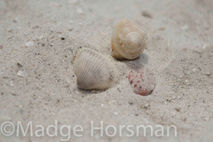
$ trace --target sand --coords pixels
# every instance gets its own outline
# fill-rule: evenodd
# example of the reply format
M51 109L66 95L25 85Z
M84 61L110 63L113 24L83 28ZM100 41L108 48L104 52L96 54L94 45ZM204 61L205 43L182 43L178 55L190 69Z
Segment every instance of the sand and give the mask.
M213 5L213 0L180 0L176 1L164 0L86 0L15 0L0 0L0 120L1 128L3 123L8 121L14 123L17 128L16 122L21 121L24 125L31 121L35 125L39 124L46 126L53 124L57 121L59 126L66 125L81 125L84 129L84 136L78 137L72 135L69 141L82 142L160 142L209 142L213 139L212 135L213 101L213 31L213 15L212 11ZM73 72L72 59L79 47L95 49L111 60L119 72L118 81L113 87L105 91L83 91L78 89L76 83L76 77ZM111 46L110 42L113 24L121 18L128 18L140 24L148 34L147 48L139 59L131 61L116 61L111 56ZM121 124L130 125L156 125L169 126L173 125L177 127L178 136L165 137L135 136L130 137L124 136L100 136L98 130L96 136L90 136L91 120L98 126L103 122L105 126L112 125L120 126ZM145 97L134 94L126 76L129 71L138 67L147 68L153 72L156 79L156 87L152 94ZM39 137L27 135L28 136L4 136L1 130L0 141L7 142L61 142L62 135L52 137L46 136Z

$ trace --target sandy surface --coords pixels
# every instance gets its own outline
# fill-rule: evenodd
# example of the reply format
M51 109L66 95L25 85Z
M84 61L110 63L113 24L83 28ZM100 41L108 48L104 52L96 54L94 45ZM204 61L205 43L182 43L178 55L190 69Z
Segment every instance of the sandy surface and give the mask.
M213 138L207 139L206 134L211 138L212 129L207 129L213 117L213 37L213 0L207 0L124 0L48 0L0 0L0 118L0 122L10 121L14 123L18 121L25 123L32 120L34 124L48 125L53 124L56 119L60 124L81 125L85 128L85 136L78 138L73 136L70 141L89 142L159 142L210 142ZM81 47L95 49L112 60L120 73L117 84L108 90L100 92L88 92L77 89L76 81L71 62L75 52ZM132 61L117 61L112 59L111 55L110 41L113 23L122 18L129 18L144 27L148 34L147 48L139 59ZM89 125L92 120L98 125L102 120L105 124L118 125L122 124L141 125L175 125L178 129L178 137L123 137L117 136L89 137ZM150 96L144 97L134 94L126 76L129 70L139 67L149 68L155 74L157 87ZM0 141L7 142L59 142L61 137L45 137L39 138L27 136L23 137L12 136L8 137L0 135Z

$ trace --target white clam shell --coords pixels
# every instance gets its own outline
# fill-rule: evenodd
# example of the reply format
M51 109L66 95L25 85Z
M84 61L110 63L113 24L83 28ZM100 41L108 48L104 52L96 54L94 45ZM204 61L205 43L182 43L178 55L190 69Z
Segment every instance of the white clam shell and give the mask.
M99 90L103 89L107 89L111 87L115 79L115 69L113 64L107 58L96 51L95 50L87 49L80 49L77 53L73 62L73 68L77 78L77 84L79 88L84 89L93 90L91 89Z
M140 55L143 51L146 45L145 43L146 41L146 35L145 33L140 26L126 19L120 21L114 26L112 36L112 56L118 59L134 59L140 56Z

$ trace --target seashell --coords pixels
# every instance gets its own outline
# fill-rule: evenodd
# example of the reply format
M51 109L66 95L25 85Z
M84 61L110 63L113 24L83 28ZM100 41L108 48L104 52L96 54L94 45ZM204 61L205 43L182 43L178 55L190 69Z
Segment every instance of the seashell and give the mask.
M111 87L115 79L115 71L116 71L113 64L107 58L96 51L95 50L87 49L80 49L77 53L75 57L73 62L74 66L73 66L77 79L77 84L79 88L84 89L90 90L94 89L99 90L103 89L107 89Z
M155 86L155 79L153 75L150 71L146 70L140 70L136 71L130 71L128 75L128 79L130 84L133 89L133 92L140 95L145 96L149 95L154 90Z
M134 59L140 56L144 49L146 45L145 43L146 41L146 35L145 33L140 26L133 22L126 19L120 21L114 26L112 36L112 55L114 58L121 59Z

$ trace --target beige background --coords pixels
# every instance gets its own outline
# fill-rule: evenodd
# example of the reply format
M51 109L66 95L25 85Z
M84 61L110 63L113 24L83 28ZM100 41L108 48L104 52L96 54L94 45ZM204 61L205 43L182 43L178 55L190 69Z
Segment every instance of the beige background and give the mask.
M69 124L73 125L81 124L86 130L91 120L98 122L103 121L107 124L126 124L145 125L149 124L174 125L178 127L178 138L160 138L138 137L134 138L120 137L92 137L72 138L72 141L87 142L160 142L201 142L205 138L205 142L209 142L213 139L204 136L208 135L211 137L212 129L206 129L213 116L213 42L213 11L213 0L78 0L0 0L0 43L3 47L0 51L0 122L9 121L15 122L20 120L24 123L31 121L36 124L48 125L57 120L62 124ZM80 46L95 49L112 59L120 73L117 84L108 90L100 92L89 92L78 90L76 84L76 78L73 72L71 61L76 51ZM126 61L122 62L113 60L111 56L110 41L113 23L122 18L129 18L144 27L149 36L147 48L139 59L132 61ZM129 70L142 66L151 70L155 75L157 81L155 90L150 96L142 97L133 93L126 77ZM55 138L15 137L5 137L0 134L0 141L9 142L60 142L60 137ZM61 40L62 36L66 40Z

